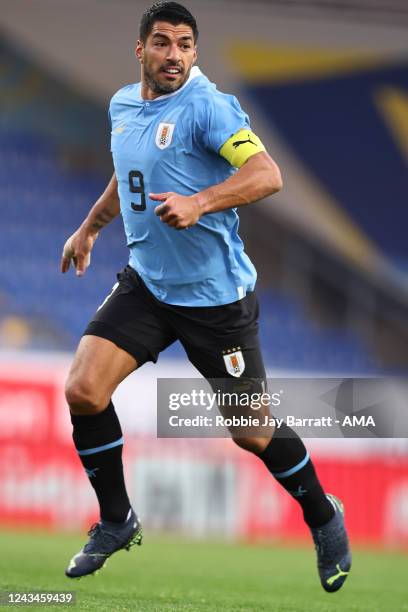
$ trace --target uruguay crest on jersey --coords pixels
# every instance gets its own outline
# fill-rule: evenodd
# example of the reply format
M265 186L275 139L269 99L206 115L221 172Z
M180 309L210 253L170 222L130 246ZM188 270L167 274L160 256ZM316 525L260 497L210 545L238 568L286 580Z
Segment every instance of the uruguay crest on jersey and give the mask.
M156 135L156 139L155 141L158 148L163 149L167 148L171 144L172 140L173 132L174 132L175 124L160 122Z

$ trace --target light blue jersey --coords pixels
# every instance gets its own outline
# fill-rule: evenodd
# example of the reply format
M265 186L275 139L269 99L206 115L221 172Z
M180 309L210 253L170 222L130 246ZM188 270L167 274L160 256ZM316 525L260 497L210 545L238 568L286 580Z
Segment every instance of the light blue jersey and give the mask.
M243 297L254 288L256 277L255 268L243 249L243 244L238 235L239 219L235 208L202 216L197 224L186 230L177 230L160 221L153 211L159 203L149 199L148 193L173 192L188 196L224 181L236 171L218 152L224 143L241 128L249 128L249 121L235 97L219 92L197 67L193 67L187 82L176 92L149 101L141 99L141 83L125 86L113 96L109 109L112 129L111 148L118 185L121 209L130 255L129 263L139 274L152 293L162 302L186 306L213 306L231 303Z

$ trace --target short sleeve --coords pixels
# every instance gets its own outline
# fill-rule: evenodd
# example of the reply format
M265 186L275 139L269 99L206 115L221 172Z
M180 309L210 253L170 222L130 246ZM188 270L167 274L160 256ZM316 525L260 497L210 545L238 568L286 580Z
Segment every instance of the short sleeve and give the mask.
M243 111L238 101L234 96L215 91L205 108L207 114L206 121L206 131L203 135L205 146L217 154L221 148L229 138L241 129L250 129L250 124L248 115Z

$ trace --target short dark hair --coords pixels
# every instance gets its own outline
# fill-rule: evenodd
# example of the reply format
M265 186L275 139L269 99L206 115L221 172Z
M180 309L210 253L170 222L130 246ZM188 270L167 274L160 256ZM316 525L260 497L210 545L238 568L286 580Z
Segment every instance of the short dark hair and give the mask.
M140 23L139 38L144 44L152 30L153 26L156 21L165 21L173 25L186 24L190 26L193 32L194 42L197 42L199 34L196 21L192 14L183 6L176 2L168 1L162 1L156 3L146 10L142 16Z

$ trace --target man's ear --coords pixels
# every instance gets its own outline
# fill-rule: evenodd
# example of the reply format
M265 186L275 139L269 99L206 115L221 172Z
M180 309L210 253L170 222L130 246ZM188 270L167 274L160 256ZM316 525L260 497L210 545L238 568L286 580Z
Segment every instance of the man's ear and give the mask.
M143 57L143 50L144 46L142 41L138 40L137 43L135 50L135 55L142 63Z
M192 64L194 65L196 63L198 54L197 51L197 47L194 48L195 53L194 54L194 58Z

